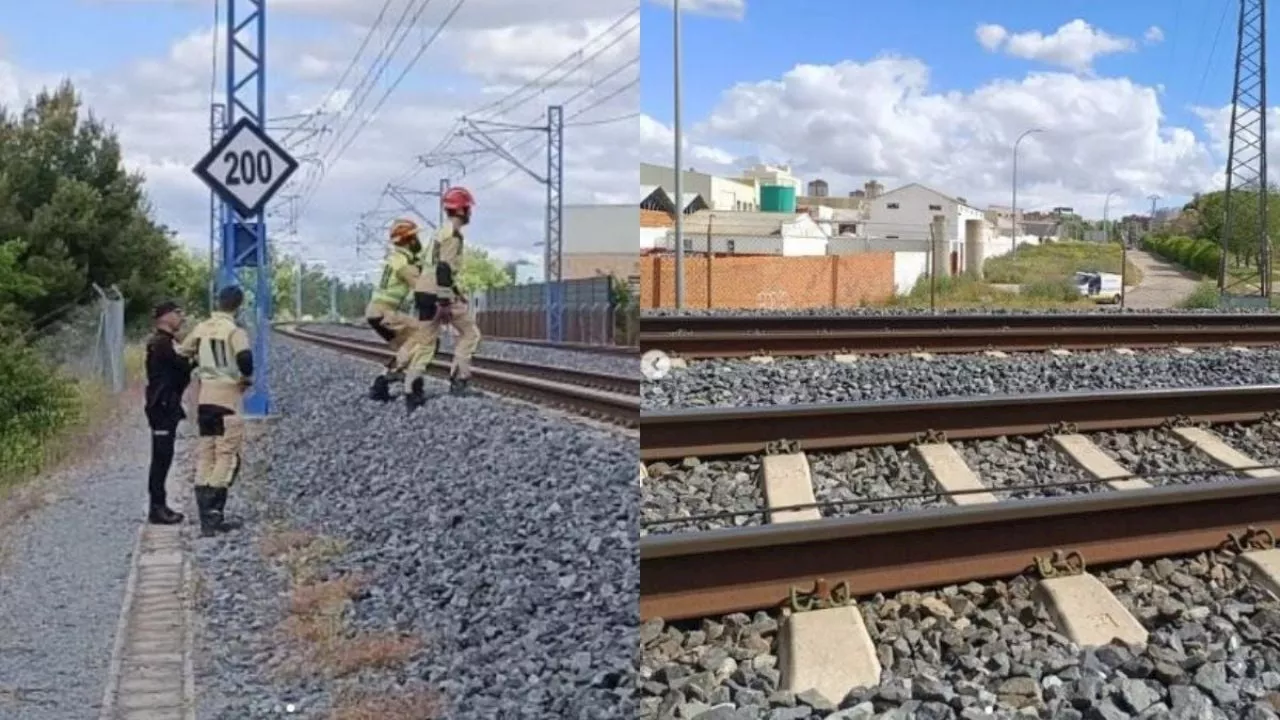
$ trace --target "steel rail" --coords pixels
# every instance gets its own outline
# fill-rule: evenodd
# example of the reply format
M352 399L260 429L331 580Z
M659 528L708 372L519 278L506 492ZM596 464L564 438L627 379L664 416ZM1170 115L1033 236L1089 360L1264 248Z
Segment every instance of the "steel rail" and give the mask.
M707 408L645 411L640 414L641 459L646 461L762 452L769 443L783 439L797 442L802 449L815 450L909 443L929 433L943 433L947 439L970 439L1041 433L1067 423L1079 431L1089 431L1159 427L1179 417L1216 423L1256 421L1280 409L1280 385L1082 392L1012 396L995 396L735 408Z
M1261 325L1253 326L1158 327L1114 326L1082 327L1070 326L967 328L852 330L705 331L665 334L643 330L639 340L642 351L655 350L686 358L726 358L765 355L808 356L828 354L888 354L914 352L947 353L967 353L996 350L1008 352L1041 351L1053 348L1076 350L1100 350L1112 348L1151 349L1176 347L1215 347L1280 345L1280 325Z
M793 590L807 591L821 578L831 584L846 583L852 597L1013 576L1032 568L1036 556L1048 556L1056 550L1075 550L1093 567L1155 557L1199 553L1224 546L1232 533L1241 536L1252 526L1280 535L1280 480L1246 480L1208 485L1157 488L1062 498L729 529L685 535L643 537L640 542L640 618L685 619L782 606Z
M473 367L501 372L602 389L621 394L639 395L640 381L638 375L633 379L607 373L573 369L550 365L508 360L476 355L472 360ZM295 328L296 332L310 336L358 344L374 350L385 351L387 346L379 340L354 338L325 332L306 326ZM453 353L440 349L435 354L440 361L452 361Z
M500 393L546 405L566 408L578 413L628 427L634 427L639 415L639 396L584 387L569 380L555 380L478 367L473 370L472 380L478 385ZM294 326L275 326L275 330L287 336L349 354L384 363L395 354L388 349L346 338L338 338L300 331ZM436 359L427 369L429 374L448 378L450 368L449 363Z
M1188 328L1233 327L1239 328L1280 327L1280 314L1264 313L1149 313L1104 311L1087 313L951 314L783 315L692 316L641 316L641 334L667 334L687 332L887 331L958 329L980 330L1043 328Z

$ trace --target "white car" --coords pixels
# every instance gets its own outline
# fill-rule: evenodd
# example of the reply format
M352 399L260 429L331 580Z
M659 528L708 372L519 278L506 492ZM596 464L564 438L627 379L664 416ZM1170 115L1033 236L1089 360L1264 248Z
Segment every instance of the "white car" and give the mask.
M1099 303L1119 303L1122 290L1122 280L1119 274L1095 272L1077 272L1075 276L1075 283L1081 295L1090 298Z

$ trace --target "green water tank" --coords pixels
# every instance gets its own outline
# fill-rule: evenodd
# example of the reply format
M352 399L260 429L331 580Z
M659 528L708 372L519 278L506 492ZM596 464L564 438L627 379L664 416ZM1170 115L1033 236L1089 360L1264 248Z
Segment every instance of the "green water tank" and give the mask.
M787 212L794 213L796 209L796 189L792 186L770 185L762 185L761 190L761 211L768 212Z

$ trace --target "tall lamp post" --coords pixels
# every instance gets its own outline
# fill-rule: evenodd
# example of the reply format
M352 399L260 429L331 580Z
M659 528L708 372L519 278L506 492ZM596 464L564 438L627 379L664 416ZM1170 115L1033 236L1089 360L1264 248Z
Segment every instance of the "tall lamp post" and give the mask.
M675 265L674 271L675 279L675 309L683 308L684 294L683 185L682 181L681 62L681 41L680 0L673 0L673 67L674 71L673 84L674 186L676 213L674 219Z
M1016 252L1017 240L1018 235L1017 196L1018 150L1020 143L1028 136L1034 133L1045 132L1040 128L1031 128L1020 134L1013 145L1012 178L1012 198L1011 205L1012 215L1011 219L1012 233L1011 239L1012 243L1011 252Z

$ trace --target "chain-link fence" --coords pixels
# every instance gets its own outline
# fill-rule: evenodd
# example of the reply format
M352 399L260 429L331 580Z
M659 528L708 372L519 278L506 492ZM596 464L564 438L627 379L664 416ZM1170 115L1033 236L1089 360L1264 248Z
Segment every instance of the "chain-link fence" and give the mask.
M125 351L126 339L124 316L125 300L116 286L104 289L94 285L81 302L63 307L39 319L26 339L30 346L48 365L82 381L95 382L113 394L122 392L126 385Z

